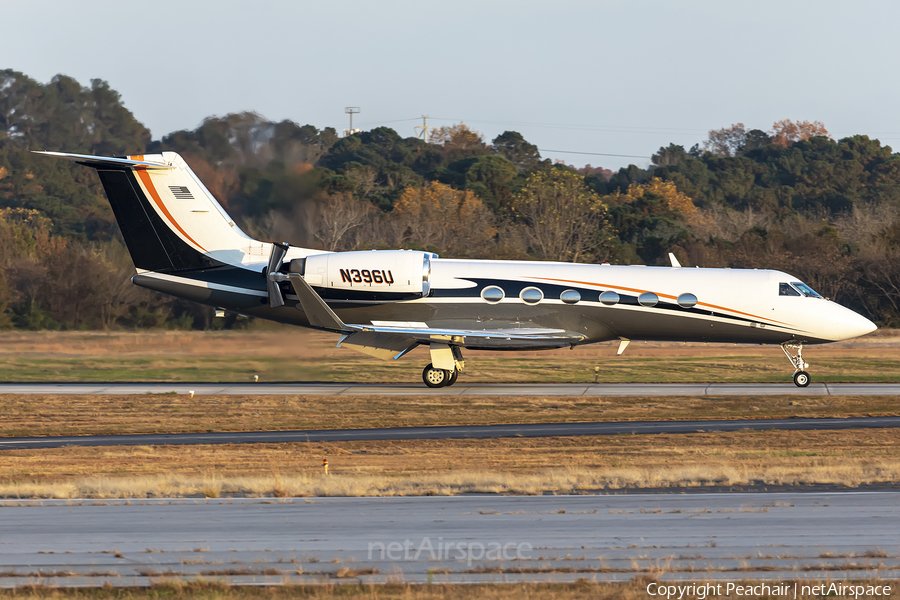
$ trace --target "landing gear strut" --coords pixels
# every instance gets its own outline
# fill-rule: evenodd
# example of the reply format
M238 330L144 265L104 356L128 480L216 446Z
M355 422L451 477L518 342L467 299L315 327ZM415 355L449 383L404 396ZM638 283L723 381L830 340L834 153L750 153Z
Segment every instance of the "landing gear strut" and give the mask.
M807 387L810 382L810 375L804 370L810 367L802 358L802 343L797 343L787 342L780 345L783 351L792 364L795 370L793 376L793 380L796 386L801 387ZM796 356L791 352L796 351Z

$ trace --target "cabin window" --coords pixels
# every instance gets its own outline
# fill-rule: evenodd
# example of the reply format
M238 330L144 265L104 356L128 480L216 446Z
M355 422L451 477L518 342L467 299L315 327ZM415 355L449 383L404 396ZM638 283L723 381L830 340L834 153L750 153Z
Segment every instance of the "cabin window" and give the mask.
M798 297L802 295L788 283L783 282L779 284L779 296L796 296Z
M575 304L581 300L581 294L576 290L569 289L562 292L560 296L561 301L566 304Z
M817 298L822 298L822 296L815 291L810 287L804 283L800 282L791 282L791 285L798 290L805 296Z
M599 301L603 304L608 306L612 306L618 303L620 299L619 295L613 291L603 291L599 297Z
M693 308L698 302L698 298L693 294L689 293L685 293L678 296L677 303L680 307L685 308Z
M524 303L532 305L538 304L543 298L543 294L541 290L535 287L527 287L521 291L520 298Z
M484 301L491 304L495 304L499 302L503 299L505 295L502 289L496 286L488 286L482 290L481 295Z
M648 307L653 307L657 305L659 301L658 297L655 293L649 292L643 292L638 298L638 303L643 306Z

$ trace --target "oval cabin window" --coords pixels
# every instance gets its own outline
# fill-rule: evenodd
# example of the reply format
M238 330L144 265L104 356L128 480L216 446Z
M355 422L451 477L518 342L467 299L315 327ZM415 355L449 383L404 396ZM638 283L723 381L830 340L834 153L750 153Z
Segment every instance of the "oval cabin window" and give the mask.
M529 287L522 290L520 294L520 299L525 303L530 305L534 305L539 303L543 298L543 294L541 290L535 287Z
M677 303L680 307L685 308L693 308L698 302L698 298L693 294L689 293L685 293L678 296Z
M499 302L503 299L505 295L502 289L496 286L490 286L483 289L481 293L481 296L484 301L491 304L495 304Z
M612 306L618 303L620 299L619 295L615 292L611 291L605 291L600 294L599 299L601 303L608 306Z
M581 300L581 296L579 292L575 290L570 289L562 292L560 296L561 301L566 304L575 304Z
M658 297L655 293L649 292L645 292L638 297L638 301L641 306L649 307L653 307L657 305L659 301Z

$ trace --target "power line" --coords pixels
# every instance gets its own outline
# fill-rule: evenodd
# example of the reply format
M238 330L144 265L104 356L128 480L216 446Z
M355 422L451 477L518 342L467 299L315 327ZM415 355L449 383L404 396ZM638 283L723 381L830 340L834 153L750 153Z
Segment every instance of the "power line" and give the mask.
M646 159L650 159L653 157L647 156L627 155L617 154L613 154L589 152L566 151L556 150L543 149L539 149L538 148L539 152L556 153L561 153L583 155L589 155L613 157L638 158Z
M405 122L412 121L418 121L421 117L417 118L401 119L394 120L378 121L365 122L356 124L359 126L368 125L375 125L391 123Z
M435 120L489 124L515 126L521 126L556 129L587 130L603 131L613 133L665 134L670 135L693 135L697 133L708 133L709 129L677 128L620 126L614 125L586 125L564 124L536 123L505 121L475 120L469 120L452 118L443 118L431 117Z

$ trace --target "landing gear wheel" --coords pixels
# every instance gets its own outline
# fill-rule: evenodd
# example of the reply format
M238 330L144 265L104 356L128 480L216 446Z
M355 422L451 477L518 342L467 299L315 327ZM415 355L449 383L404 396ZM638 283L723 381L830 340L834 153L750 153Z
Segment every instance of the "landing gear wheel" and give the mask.
M809 374L805 371L800 370L794 373L793 378L795 385L799 387L807 387L810 383L810 378Z
M784 353L790 361L794 369L793 379L796 386L801 387L807 387L810 382L810 375L804 370L809 368L809 364L804 361L802 355L802 343L796 342L786 342L780 345Z
M449 378L445 384L443 385L446 387L452 386L457 380L459 375L459 371L458 369L454 369L451 373Z
M434 368L432 364L428 364L424 369L422 375L424 383L430 388L437 388L445 386L450 379L450 373L446 370Z

